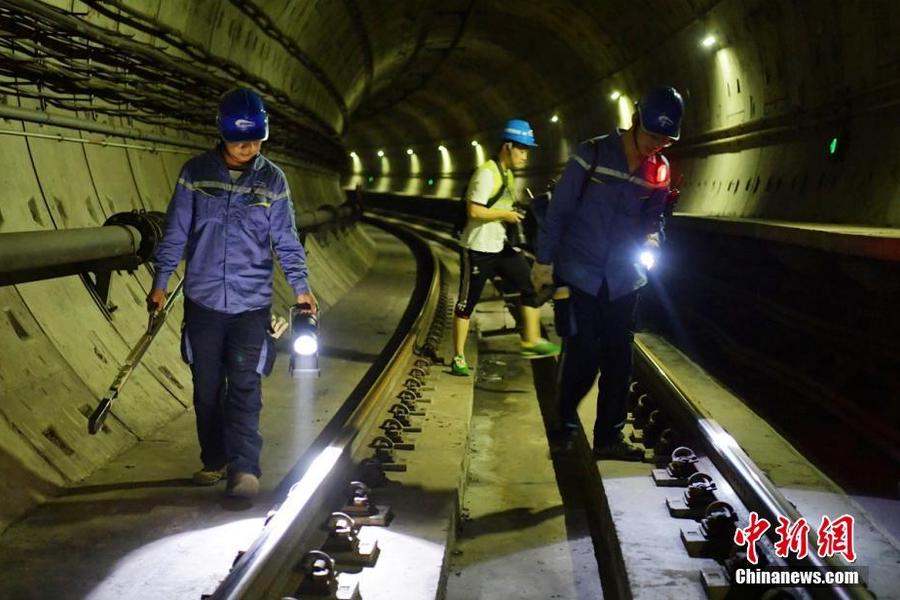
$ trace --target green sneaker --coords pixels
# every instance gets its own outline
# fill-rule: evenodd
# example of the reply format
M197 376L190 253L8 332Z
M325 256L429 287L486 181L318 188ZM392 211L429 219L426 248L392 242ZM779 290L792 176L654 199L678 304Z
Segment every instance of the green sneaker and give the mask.
M539 358L555 356L560 353L560 346L548 341L549 340L542 339L532 345L527 345L523 343L521 347L521 355L526 358Z
M451 374L459 376L470 376L470 369L463 355L457 355L452 359L451 366Z

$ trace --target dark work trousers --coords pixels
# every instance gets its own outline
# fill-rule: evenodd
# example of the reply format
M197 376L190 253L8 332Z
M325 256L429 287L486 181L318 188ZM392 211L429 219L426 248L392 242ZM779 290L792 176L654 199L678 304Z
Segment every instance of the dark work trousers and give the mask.
M530 276L530 267L524 256L508 245L504 245L503 249L496 253L481 252L462 247L460 258L460 282L457 303L455 307L456 316L469 319L482 293L484 286L488 279L498 275L510 286L511 291L520 291L522 304L533 308L540 306Z
M577 405L590 390L600 372L597 416L594 427L594 446L613 443L620 437L626 416L625 403L631 375L633 334L638 298L638 291L610 301L605 284L596 297L570 286L570 307L574 312L576 331L574 335L564 338L558 386L560 419L564 426L575 426Z
M270 318L270 307L236 314L227 314L207 309L185 298L185 328L182 342L186 360L191 364L198 438L201 449L201 461L206 468L220 468L228 464L231 473L242 472L261 476L259 458L263 440L258 430L261 407L261 380L263 351Z

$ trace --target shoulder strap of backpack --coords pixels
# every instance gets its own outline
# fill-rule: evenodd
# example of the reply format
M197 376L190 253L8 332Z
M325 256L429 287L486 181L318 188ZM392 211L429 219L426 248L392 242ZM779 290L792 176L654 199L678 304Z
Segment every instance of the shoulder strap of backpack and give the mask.
M504 194L507 188L507 179L500 173L501 180L501 184L500 188L497 193L496 193L487 200L486 207L491 208ZM499 166L497 169L499 173Z

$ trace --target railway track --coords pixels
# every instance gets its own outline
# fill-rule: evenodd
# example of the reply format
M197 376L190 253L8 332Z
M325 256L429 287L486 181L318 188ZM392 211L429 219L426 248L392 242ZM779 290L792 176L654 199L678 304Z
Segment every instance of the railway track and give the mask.
M840 553L822 557L817 550L816 528L822 515L803 515L741 447L732 435L678 385L661 359L641 339L635 342L635 372L629 400L634 441L642 443L647 449L647 460L655 465L650 475L657 486L674 490L665 501L671 517L683 520L680 539L689 556L712 558L719 566L702 568L701 580L709 598L761 596L767 591L765 586L740 589L738 570L799 571L810 573L838 573L838 579L851 581L858 575ZM863 582L853 585L777 586L781 598L802 598L869 599L874 597ZM783 518L791 525L806 522L810 527L794 536L794 544L786 553L782 536L776 529ZM770 525L754 543L746 543L746 535L752 528L751 518L763 520ZM745 544L735 544L736 533ZM798 552L801 546L808 548L807 553Z
M393 337L344 405L338 416L322 433L302 461L305 468L284 499L269 515L259 536L247 550L239 554L229 574L208 598L218 599L290 598L331 591L341 598L354 598L356 592L336 577L343 561L366 565L377 558L377 549L361 548L357 534L361 524L384 524L390 520L389 509L370 502L365 479L377 478L380 471L403 468L394 458L393 447L402 443L402 433L416 430L409 416L425 412L421 390L427 379L436 344L443 332L447 293L438 260L425 242L401 228L377 219L368 219L374 224L403 239L413 250L417 260L417 283L410 302Z
M354 578L341 579L337 574L346 565L377 567L378 549L360 543L359 529L362 524L382 525L391 520L386 507L375 506L362 479L375 484L385 471L404 468L394 457L394 448L404 448L403 433L417 430L411 415L422 415L427 408L422 394L450 311L446 280L442 280L439 262L424 237L448 246L453 242L430 226L414 225L394 218L368 217L415 248L420 274L414 296L396 336L349 401L346 417L339 426L327 428L309 453L306 471L270 518L257 541L237 558L232 571L210 598L306 598L311 597L360 598ZM668 493L663 510L679 522L684 553L703 559L691 577L701 580L703 593L710 598L830 598L862 600L875 597L863 582L847 585L742 586L738 582L738 570L795 571L857 575L840 556L818 556L813 535L818 515L802 515L721 425L694 402L669 374L667 366L640 340L635 344L635 382L630 393L631 436L647 448L648 478ZM606 598L638 598L616 537L594 532ZM793 524L805 518L813 530L805 534L811 550L803 556L779 550L776 529L780 517ZM607 499L600 498L604 484L586 484L594 492L581 498L588 513L594 513L594 530L613 519ZM542 404L552 403L552 384L555 368L551 360L533 364ZM586 480L600 478L584 438L574 456ZM773 525L750 544L735 545L736 532L751 532L751 515Z

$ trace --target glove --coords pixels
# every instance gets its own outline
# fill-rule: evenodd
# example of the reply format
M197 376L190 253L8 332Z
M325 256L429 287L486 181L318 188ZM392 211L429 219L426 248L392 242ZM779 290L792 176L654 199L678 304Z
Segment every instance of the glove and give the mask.
M535 263L532 268L531 277L532 284L536 292L540 292L544 287L551 287L554 285L553 276L553 268L552 264L547 264Z

